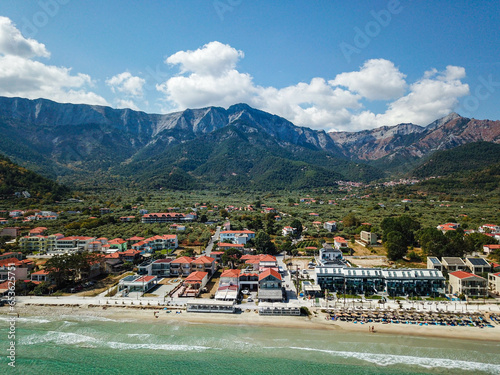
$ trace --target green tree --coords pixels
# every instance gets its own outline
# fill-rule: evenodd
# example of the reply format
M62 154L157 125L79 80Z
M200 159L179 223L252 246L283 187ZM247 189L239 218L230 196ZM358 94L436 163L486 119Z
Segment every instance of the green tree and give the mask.
M405 239L401 232L396 231L392 231L387 234L387 239L385 242L385 246L387 250L387 254L389 259L393 261L401 259L406 255L407 251L407 247Z
M469 247L464 238L464 230L460 228L454 231L448 231L445 235L448 241L448 243L445 248L445 256L463 257L467 253L471 252L472 248Z
M497 244L498 242L492 237L485 235L481 233L471 233L465 237L465 241L468 247L474 250L475 251L482 251L484 245L493 244Z
M448 240L441 231L435 228L426 228L421 230L417 233L417 237L423 251L427 254L433 256L442 257L445 251L446 245L448 244Z
M303 227L301 221L298 219L294 219L290 225L293 228L295 228L296 237L300 237L302 234Z
M229 248L222 254L221 259L223 264L226 265L230 265L231 268L234 268L235 264L239 261L243 254L241 251L235 248Z
M350 213L342 219L344 228L354 227L358 227L360 224L361 226L361 221L353 214L355 213Z
M255 239L255 246L258 253L273 254L277 253L276 252L276 248L269 235L265 232L261 230L257 232Z

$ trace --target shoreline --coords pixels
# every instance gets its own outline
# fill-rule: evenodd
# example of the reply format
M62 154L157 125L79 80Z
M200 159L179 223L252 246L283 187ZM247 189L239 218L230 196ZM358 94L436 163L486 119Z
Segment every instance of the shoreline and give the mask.
M22 303L15 306L20 319L35 316L61 316L65 315L100 318L122 321L138 320L156 324L169 324L176 323L245 326L254 326L293 329L320 330L326 330L347 333L351 332L362 333L375 336L380 335L422 337L428 337L446 339L470 340L492 342L500 342L500 325L493 328L487 328L452 326L422 326L399 324L370 323L366 324L327 320L325 313L318 312L317 316L308 317L302 316L261 316L255 311L248 311L235 314L211 313L190 313L183 310L178 314L174 308L168 314L164 310L148 306L137 307L111 306L98 306L90 304L74 304L58 305L27 303ZM371 325L375 330L374 334L368 331ZM156 315L155 311L160 311Z

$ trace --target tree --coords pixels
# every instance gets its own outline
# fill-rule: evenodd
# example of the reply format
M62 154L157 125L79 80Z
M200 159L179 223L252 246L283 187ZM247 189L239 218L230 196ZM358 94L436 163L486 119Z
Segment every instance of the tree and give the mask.
M273 254L277 253L276 252L276 248L269 235L265 232L261 230L257 232L255 239L255 246L258 253Z
M385 242L385 246L387 250L387 254L389 259L393 261L401 259L406 255L407 251L407 247L406 242L404 236L400 232L396 231L392 231L387 234L387 239Z
M226 265L230 265L231 268L234 268L235 263L239 261L243 254L241 251L235 248L229 248L222 254L221 259L223 264Z
M361 223L361 222L353 213L349 213L346 217L343 218L343 226L347 228L350 227L357 227L362 224Z
M281 252L284 252L289 255L291 254L293 248L292 245L291 241L288 239L282 243L280 249Z
M464 230L460 228L454 231L448 231L445 235L448 241L444 251L446 256L459 257L463 257L467 253L473 251L464 240Z
M421 230L417 233L417 237L420 244L424 252L429 255L440 257L442 257L444 253L446 245L448 244L448 240L441 231L435 228L426 228Z
M471 233L465 237L465 241L468 247L472 249L474 250L472 251L482 251L484 245L493 244L498 244L498 241L496 240L492 237L485 235L481 233Z
M71 255L67 254L62 255L56 255L47 260L45 264L45 270L47 270L50 278L54 280L57 286L61 286L65 284L69 281L74 278L74 274L70 267L71 259Z
M227 210L225 209L221 209L219 212L220 216L225 219L225 218L229 217L229 214Z
M404 215L398 218L386 218L382 220L381 227L383 231L382 241L386 242L388 233L395 231L400 232L404 239L407 246L413 245L415 241L414 232L420 229L420 223L417 221L406 215Z
M290 225L293 228L295 228L295 232L297 237L300 237L302 233L303 227L301 221L298 219L294 219Z

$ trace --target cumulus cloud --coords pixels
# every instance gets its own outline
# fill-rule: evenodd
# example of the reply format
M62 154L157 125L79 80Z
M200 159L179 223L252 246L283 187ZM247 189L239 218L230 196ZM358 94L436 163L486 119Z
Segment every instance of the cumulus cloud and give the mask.
M406 83L406 75L397 68L392 61L381 59L367 60L358 71L342 73L329 80L319 77L313 78L309 83L301 82L284 88L266 87L255 85L250 74L238 71L237 64L244 54L229 45L216 42L211 42L194 51L180 51L167 58L165 62L170 65L179 66L179 74L156 86L157 90L163 93L170 109L177 110L209 106L221 106L226 107L239 102L245 102L252 106L284 117L298 125L327 130L341 130L354 131L386 125L395 125L402 122L412 122L425 125L450 112L456 107L459 98L468 94L469 86L461 81L466 75L463 67L449 66L442 72L435 69L425 72L422 78L413 83ZM366 101L381 101L388 107L384 113L375 113L366 108Z
M145 83L145 79L135 76L128 72L124 72L114 76L106 81L106 84L111 87L113 92L120 92L125 94L129 96L138 97L143 97L143 87Z
M90 76L82 73L72 74L70 68L47 65L33 59L37 57L49 57L50 53L46 49L44 45L32 39L25 39L11 21L5 17L0 17L0 95L7 96L18 96L32 99L39 98L45 98L61 102L65 102L108 105L104 98L93 92L87 91L87 87L91 87L93 83Z
M333 85L338 85L346 87L350 90L356 92L370 100L385 100L397 98L404 94L407 86L405 79L406 76L397 69L392 62L384 59L373 59L365 62L359 71L342 73L337 75L330 83Z
M180 51L172 55L166 59L166 63L173 65L180 65L181 73L185 73L190 72L205 76L219 76L228 73L234 69L239 59L244 57L243 52L237 50L226 44L215 41L207 44L201 48L194 51Z
M366 111L358 115L353 116L352 121L359 123L361 127L371 127L385 125L391 125L406 122L412 122L417 124L426 125L438 118L445 116L454 110L458 104L458 98L469 95L469 86L461 81L466 75L464 67L447 66L444 72L440 72L435 69L425 72L422 78L410 86L410 92L406 95L390 103L386 112L382 114L376 114Z
M115 107L118 108L128 108L134 110L139 111L140 109L134 102L133 100L119 99L118 100L117 98Z
M38 56L41 57L50 57L50 53L46 49L45 45L36 41L36 40L24 38L19 30L15 26L9 18L0 16L0 53L4 55L12 55L26 58L30 58Z

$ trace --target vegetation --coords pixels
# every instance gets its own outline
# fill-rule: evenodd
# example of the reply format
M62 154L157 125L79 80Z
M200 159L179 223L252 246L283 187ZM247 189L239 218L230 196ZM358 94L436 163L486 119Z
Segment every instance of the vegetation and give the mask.
M500 145L489 142L474 142L457 147L450 150L442 151L438 151L431 155L428 160L414 170L412 174L417 177L446 176L453 174L464 174L470 171L482 170L492 165L500 163Z
M53 202L61 199L69 194L69 189L35 173L19 166L15 164L5 157L0 154L0 197L12 197L16 193L20 194L24 191L28 192L33 200L42 200L45 202Z

